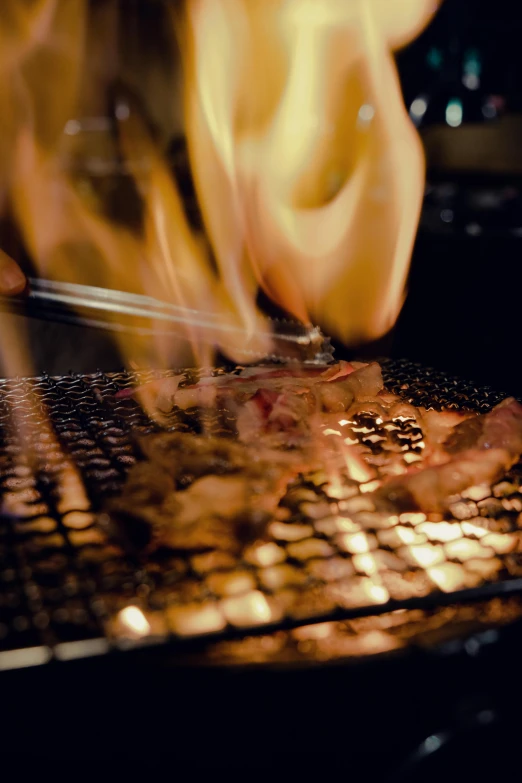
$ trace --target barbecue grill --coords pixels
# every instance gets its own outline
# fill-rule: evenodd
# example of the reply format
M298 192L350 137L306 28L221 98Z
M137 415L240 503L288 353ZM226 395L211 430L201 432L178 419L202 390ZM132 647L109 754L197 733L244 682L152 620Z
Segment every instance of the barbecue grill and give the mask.
M487 768L485 755L469 754L470 744L502 738L494 753L508 753L514 739L506 720L518 698L510 672L516 664L522 612L517 543L507 551L477 558L477 547L489 535L518 538L520 468L515 467L469 521L465 508L485 502L468 498L455 502L453 521L473 544L474 557L451 564L474 576L474 586L437 590L422 568L410 570L410 594L393 593L392 581L386 581L393 605L360 599L352 606L325 607L308 568L322 570L325 586L334 581L324 563L353 564L354 553L323 553L307 559L288 556L287 564L307 577L292 588L304 590L301 613L254 627L231 623L212 634L179 633L175 609L185 600L182 586L187 584L191 602L217 600L208 588L209 580L239 568L258 575L254 564L220 565L206 552L196 569L193 558L174 553L144 560L128 540L114 539L99 514L108 497L118 492L137 453L134 435L159 429L133 399L115 399L115 392L156 374L118 373L2 381L1 401L2 439L2 642L3 694L10 720L3 737L16 756L17 771L30 762L89 759L92 772L165 769L216 770L243 774L337 770L364 771L367 780L430 780L449 771L444 765L450 751L461 755L471 774ZM382 361L387 388L417 404L488 410L504 396L405 361ZM127 607L140 607L151 631L133 636L118 618ZM192 431L197 423L193 416L174 414L163 425ZM410 453L418 442L416 430L406 420L398 433ZM331 546L327 526L306 540L272 542L282 548L311 539ZM501 561L493 576L483 567L480 582L469 561ZM278 590L260 581L255 590L271 602ZM299 508L295 528L320 522ZM363 577L355 567L348 577L358 584ZM364 420L365 434L373 434L370 420ZM320 486L315 505L325 502Z
M213 661L312 661L394 651L435 630L455 631L461 623L497 624L515 619L522 611L520 549L520 469L517 465L489 494L455 499L446 523L428 523L423 515L404 514L392 524L367 509L361 493L330 497L324 486L307 483L292 492L290 522L277 524L273 537L246 548L241 560L223 551L163 552L143 559L130 531L116 537L103 510L108 498L118 493L137 452L135 435L157 431L160 425L146 415L135 400L115 398L117 391L151 379L155 374L120 373L2 381L1 394L2 448L2 578L5 588L2 600L0 669L124 651L145 645L171 646L180 656L196 650ZM418 405L488 411L503 396L403 361L383 361L387 388ZM420 453L422 435L412 420L398 421L386 435L392 446L411 454ZM353 431L382 452L383 429L369 416L355 422ZM171 413L161 426L191 432L202 426L196 414ZM216 413L205 420L205 426L221 432L222 422ZM353 519L363 520L363 526L354 527ZM285 599L294 599L285 613Z

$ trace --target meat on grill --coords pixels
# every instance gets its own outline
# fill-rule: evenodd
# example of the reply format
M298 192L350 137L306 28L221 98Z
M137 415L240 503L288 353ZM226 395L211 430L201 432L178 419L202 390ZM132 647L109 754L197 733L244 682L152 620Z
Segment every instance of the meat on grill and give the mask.
M145 385L140 391L166 412L174 408L213 407L234 417L238 440L169 433L146 437L140 444L145 461L132 468L122 494L111 506L112 517L146 525L148 546L166 545L176 548L237 547L240 537L258 535L295 477L324 467L323 460L333 466L334 454L317 434L331 419L338 422L340 414L350 417L364 411L387 420L398 418L415 419L424 434L426 446L423 462L397 477L390 478L372 495L376 504L398 509L420 509L427 512L444 512L450 497L473 485L494 483L522 454L522 406L513 399L507 399L487 414L424 411L383 390L381 367L376 363L367 364L340 362L325 368L299 365L244 368L239 374L208 376L194 384L184 385L183 375ZM353 458L365 458L356 445Z
M522 405L512 398L508 398L495 407L490 413L482 416L472 416L457 424L444 440L443 448L446 458L441 464L435 464L388 481L376 494L377 499L383 499L403 508L417 508L427 512L441 512L446 508L450 497L473 485L490 485L500 478L518 459L522 452ZM439 453L435 462L440 463L441 457Z
M140 396L166 412L176 406L182 409L216 406L221 411L232 415L236 423L238 441L172 433L166 433L142 438L141 449L145 460L132 468L121 496L113 501L109 510L114 519L126 521L127 532L133 528L141 542L153 546L162 544L177 548L220 547L237 545L239 531L248 536L261 531L263 521L271 517L289 484L298 474L316 468L321 455L312 445L316 417L325 412L344 413L355 401L374 398L383 388L381 368L376 362L371 364L339 362L325 368L294 365L288 367L272 366L245 369L238 375L220 375L207 377L195 384L183 386L183 376L152 382L139 389Z
M253 437L270 437L272 445L300 444L309 437L322 413L346 413L357 400L375 398L383 386L381 370L377 362L365 365L350 365L349 371L343 368L325 378L325 373L310 379L292 375L290 384L282 374L275 378L261 376L246 398L234 395L224 402L236 417L239 440L250 442Z
M180 375L151 382L135 389L118 392L119 397L147 394L154 398L155 405L165 412L175 407L185 410L196 406L209 407L226 402L232 395L244 401L252 397L261 389L273 392L303 394L313 389L318 401L326 405L339 407L341 403L362 395L369 396L377 394L382 388L382 373L378 364L352 363L342 361L336 364L321 367L298 365L284 367L276 365L254 368L247 368L238 375L216 375L203 377L198 383L183 385L184 376ZM326 383L331 388L336 388L336 393L326 391Z
M377 363L350 363L342 361L324 368L302 365L280 366L276 365L245 369L238 375L225 375L207 376L195 384L183 385L183 375L152 382L133 392L125 390L124 394L136 393L164 414L176 407L183 410L215 407L232 415L236 421L239 439L247 443L254 437L270 435L272 446L295 444L308 436L314 424L314 416L323 412L345 413L356 401L375 398L383 388L382 371Z
M167 546L177 549L237 548L241 541L261 533L265 522L271 517L290 482L304 467L300 453L274 452L268 449L252 448L225 438L205 437L182 433L164 433L145 437L140 441L145 460L137 463L130 471L121 496L111 501L107 509L112 518L123 525L135 543L152 548Z

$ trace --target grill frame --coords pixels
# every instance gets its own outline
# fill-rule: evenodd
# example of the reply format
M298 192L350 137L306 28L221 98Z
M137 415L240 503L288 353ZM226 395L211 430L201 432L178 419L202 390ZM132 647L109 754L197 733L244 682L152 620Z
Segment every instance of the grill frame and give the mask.
M10 415L10 406L15 400L18 417L18 436L4 426L0 455L3 459L1 477L5 484L5 460L10 451L16 455L16 440L20 437L28 439L45 434L47 411L53 426L43 452L47 467L37 478L35 487L48 509L46 515L58 524L53 532L34 535L43 537L56 534L65 540L61 554L70 562L72 573L78 576L79 585L70 586L62 598L68 601L72 616L83 617L80 623L70 622L65 635L62 626L58 637L54 624L45 621L46 607L39 606L38 586L32 578L31 548L20 542L17 531L22 523L16 515L3 513L4 553L14 558L14 594L7 601L19 599L19 605L10 608L32 618L28 628L18 630L19 641L0 652L0 669L34 665L54 659L67 660L150 646L167 647L182 655L214 645L257 634L265 639L270 631L285 632L309 623L337 622L402 610L421 610L427 614L447 607L522 593L522 579L493 583L448 594L436 593L388 604L340 609L253 628L226 628L222 634L200 639L174 639L163 631L142 641L111 636L106 605L101 606L97 598L99 588L88 561L79 567L71 535L82 531L67 527L52 481L53 449L59 460L66 448L69 455L76 450L71 445L80 443L79 453L74 458L87 488L92 510L71 508L66 512L79 517L99 512L107 495L117 492L125 473L136 454L136 447L127 439L130 431L145 433L159 429L158 425L146 417L136 404L128 401L114 404L113 395L116 390L134 385L138 379L136 373L119 373L16 379L0 381L0 418L5 424ZM382 364L386 387L414 404L429 407L470 408L486 412L505 396L492 389L479 387L410 362L383 359ZM128 552L132 568L118 586L126 602L137 603L147 586L147 576L140 561ZM36 384L40 390L37 405L20 404L19 393ZM93 449L88 436L94 421L100 428ZM159 373L150 372L139 375L141 383L156 377ZM120 555L109 542L115 561L121 561ZM514 619L519 611L515 607L506 619ZM83 437L82 426L86 429L87 437ZM105 583L111 584L110 573Z

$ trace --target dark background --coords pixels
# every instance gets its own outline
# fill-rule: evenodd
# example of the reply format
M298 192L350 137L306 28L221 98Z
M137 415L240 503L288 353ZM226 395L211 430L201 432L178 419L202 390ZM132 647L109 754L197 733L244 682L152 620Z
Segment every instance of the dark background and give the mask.
M505 0L447 0L428 29L397 57L407 106L421 94L429 104L421 128L426 150L428 167L426 200L412 262L408 298L394 333L391 351L509 391L522 393L519 351L522 269L522 154L519 147L522 136L522 8ZM457 97L463 108L463 124L458 128L449 127L444 119L447 102ZM470 91L463 82L470 59L479 60L479 87Z

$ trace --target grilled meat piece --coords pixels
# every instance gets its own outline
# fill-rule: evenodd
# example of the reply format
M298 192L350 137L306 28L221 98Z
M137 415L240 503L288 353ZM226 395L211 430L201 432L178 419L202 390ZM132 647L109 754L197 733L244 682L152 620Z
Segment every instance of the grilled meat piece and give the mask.
M423 432L426 446L426 457L430 458L430 462L443 461L447 460L449 454L456 453L452 448L452 439L457 432L455 439L463 443L455 451L471 447L475 442L472 435L474 427L474 422L480 422L480 416L473 412L441 411L420 409L418 422ZM458 434L462 431L462 437Z
M200 436L190 434L171 432L173 433L161 433L145 436L139 440L140 449L144 457L150 462L163 469L175 481L183 479L185 483L206 475L221 475L244 470L250 458L242 446L231 439Z
M512 398L508 398L498 405L488 414L468 419L457 425L443 443L447 457L445 462L414 471L404 476L390 480L375 494L378 499L388 501L402 508L417 508L427 512L439 512L445 510L450 496L458 493L475 484L491 485L518 460L522 452L522 405Z
M457 494L473 485L490 485L500 478L514 461L504 449L479 450L481 449L471 449L463 452L457 457L443 464L423 469L400 478L389 481L376 493L379 499L386 499L402 510L422 510L426 512L441 512L446 509L450 496Z
M466 418L454 427L443 442L442 447L447 454L454 455L467 449L472 448L476 445L482 433L484 426L484 421L482 417L476 416Z
M244 402L254 396L260 389L273 392L302 394L313 388L317 394L318 402L328 409L333 394L333 404L338 405L337 395L345 405L357 397L376 395L382 388L382 374L379 364L351 363L342 361L332 365L317 367L302 365L280 366L276 365L245 369L238 375L222 375L206 376L196 384L183 385L184 376L180 375L162 380L155 380L131 391L125 390L117 395L121 397L135 396L145 397L164 413L176 406L183 410L194 407L211 407L217 404L222 405L231 397L236 397ZM327 392L326 384L335 384L337 391Z
M242 540L261 533L293 479L299 474L326 468L336 475L346 468L346 449L336 450L336 441L317 437L331 419L334 431L341 415L349 417L370 412L384 420L414 419L424 433L426 445L423 463L387 480L373 495L376 505L404 509L421 509L428 512L444 512L449 498L474 484L490 484L499 478L522 454L522 406L509 398L484 417L471 413L423 411L384 391L381 370L377 363L361 364L341 362L327 367L277 366L244 369L239 375L208 376L198 383L183 387L181 375L168 385L156 382L148 388L166 408L216 405L235 419L239 441L169 432L145 437L139 443L145 461L132 468L120 499L113 501L111 513L118 519L132 519L143 540L143 523L150 532L149 547L165 545L176 548L237 548ZM350 464L371 457L369 448L359 445L352 448Z
M247 400L237 399L233 401L240 440L249 442L252 437L273 435L273 443L299 443L308 438L312 432L316 416L324 412L344 413L359 399L375 397L381 390L383 385L381 368L377 363L352 365L349 373L343 367L324 381L324 374L312 379L300 379L299 383L286 383L283 387L279 377L276 387L269 386L269 379L263 379L260 387L255 390L253 395Z
M490 413L483 417L483 430L478 442L478 447L485 449L504 449L515 459L522 453L522 406L513 398L507 398L495 407Z
M112 518L134 533L134 543L153 549L159 546L168 546L176 549L237 548L244 539L258 536L276 508L288 485L304 467L301 455L274 451L261 448L252 449L242 444L222 438L209 438L177 433L163 433L142 438L141 449L146 459L131 469L120 497L111 501L107 510Z
M204 377L199 383L182 386L184 375L152 382L135 391L149 410L153 407L167 414L174 406L184 410L196 407L210 408L215 406L219 411L228 413L236 421L239 439L246 443L259 436L271 436L270 444L276 447L299 444L309 436L314 423L313 415L325 412L343 413L360 400L375 398L382 391L383 385L381 367L376 363L350 363L342 361L336 364L319 367L302 365L280 366L276 365L245 369L238 375L218 375ZM125 389L125 397L130 395Z

